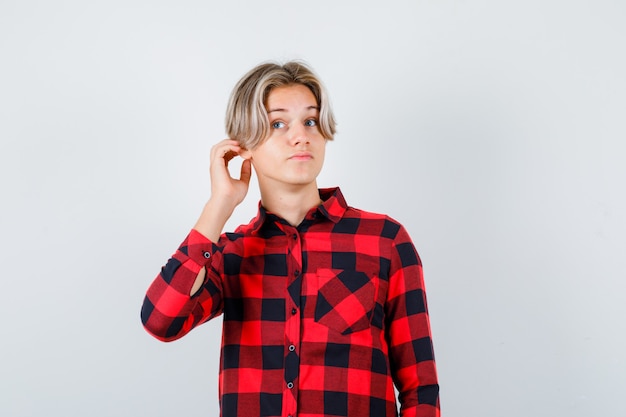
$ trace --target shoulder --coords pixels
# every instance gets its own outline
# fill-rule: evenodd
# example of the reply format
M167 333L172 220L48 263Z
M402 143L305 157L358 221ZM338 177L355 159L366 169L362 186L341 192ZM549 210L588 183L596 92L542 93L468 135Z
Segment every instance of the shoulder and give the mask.
M358 223L360 229L384 238L395 239L401 234L406 234L405 228L400 222L388 215L364 210L350 206L348 206L340 222Z
M254 217L249 223L240 225L236 227L234 231L230 232L223 232L220 238L220 246L226 246L233 243L241 242L247 238L254 237L258 228L258 218Z

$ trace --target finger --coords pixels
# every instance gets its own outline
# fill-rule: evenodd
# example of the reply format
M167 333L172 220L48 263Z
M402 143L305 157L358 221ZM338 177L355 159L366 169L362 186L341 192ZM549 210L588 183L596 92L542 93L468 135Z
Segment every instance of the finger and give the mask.
M213 147L211 151L211 157L214 158L223 158L230 151L238 152L240 150L239 145L226 143L227 144L219 144Z
M251 176L251 161L248 159L244 159L241 166L240 179L243 183L249 184Z
M212 148L212 152L222 149L225 147L234 146L239 146L239 142L236 141L231 139L225 139L215 144Z
M226 162L226 164L235 157L239 155L239 152L236 152L232 150L228 150L224 151L223 157Z
M214 162L218 162L223 159L226 163L236 156L241 152L241 148L237 142L228 140L227 141L223 141L213 147L211 151L211 160Z

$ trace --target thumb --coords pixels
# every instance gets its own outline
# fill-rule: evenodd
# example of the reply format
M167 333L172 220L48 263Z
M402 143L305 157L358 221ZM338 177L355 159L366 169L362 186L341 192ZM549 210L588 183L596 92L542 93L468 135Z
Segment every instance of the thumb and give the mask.
M245 159L242 163L241 167L240 178L241 181L247 184L249 184L251 176L251 163L250 159Z

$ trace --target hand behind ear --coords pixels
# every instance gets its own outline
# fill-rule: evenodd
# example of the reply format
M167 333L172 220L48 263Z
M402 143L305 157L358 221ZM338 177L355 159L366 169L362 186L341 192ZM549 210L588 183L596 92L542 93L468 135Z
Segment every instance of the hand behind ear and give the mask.
M237 205L241 203L247 194L249 182L251 177L251 168L250 155L249 151L243 150L236 140L226 139L213 146L211 150L210 172L211 178L211 200L214 200L224 207L233 210ZM228 167L228 163L238 155L244 158L241 168L239 179L231 177Z

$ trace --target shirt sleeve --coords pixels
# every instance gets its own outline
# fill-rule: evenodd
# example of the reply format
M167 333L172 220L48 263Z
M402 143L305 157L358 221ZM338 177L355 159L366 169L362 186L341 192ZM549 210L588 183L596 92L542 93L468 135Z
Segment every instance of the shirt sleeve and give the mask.
M161 341L170 341L175 340L183 336L196 326L220 314L222 310L222 288L220 276L218 272L221 261L221 248L197 231L192 230L177 250L163 267L148 289L141 310L141 317L144 328L152 335ZM191 289L198 275L202 268L206 268L205 280L199 291L190 296Z
M389 292L385 309L388 333L390 361L394 380L399 393L400 413L401 417L440 417L439 388L434 356L421 261L405 229L401 226L393 244L389 280Z

